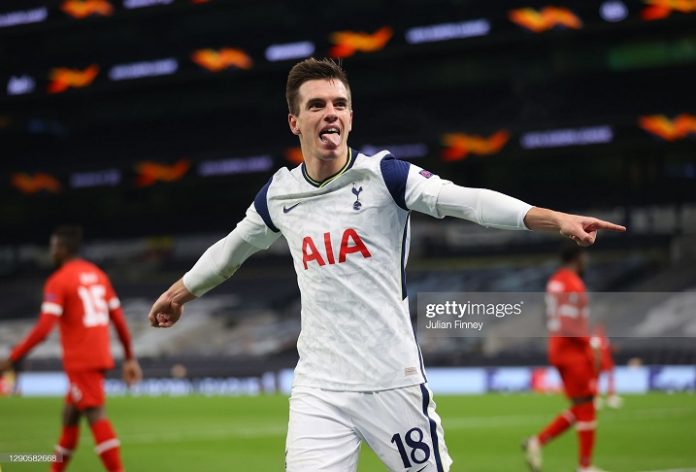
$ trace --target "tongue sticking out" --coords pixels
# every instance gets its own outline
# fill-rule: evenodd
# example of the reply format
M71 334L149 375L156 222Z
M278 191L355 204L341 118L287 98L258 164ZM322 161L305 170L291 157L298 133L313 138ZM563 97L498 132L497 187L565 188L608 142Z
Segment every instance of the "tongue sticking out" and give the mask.
M324 133L321 137L322 142L326 144L332 145L334 147L338 147L340 142L340 135L337 133Z

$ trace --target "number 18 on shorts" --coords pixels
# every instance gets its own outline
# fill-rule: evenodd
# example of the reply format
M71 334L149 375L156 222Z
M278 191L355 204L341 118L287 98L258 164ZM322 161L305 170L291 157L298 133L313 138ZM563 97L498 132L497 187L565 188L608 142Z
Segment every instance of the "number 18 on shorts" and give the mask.
M452 462L447 452L440 419L435 410L432 394L426 384L373 392L330 391L312 387L295 387L290 398L290 414L286 448L286 471L291 472L326 471L339 472L351 472L357 469L360 445L363 441L371 448L390 471L435 472L447 472Z

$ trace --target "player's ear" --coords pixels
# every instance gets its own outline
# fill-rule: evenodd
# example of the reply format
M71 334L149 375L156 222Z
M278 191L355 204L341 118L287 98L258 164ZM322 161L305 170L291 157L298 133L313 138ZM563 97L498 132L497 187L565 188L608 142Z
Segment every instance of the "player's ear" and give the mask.
M290 129L292 133L299 136L301 133L298 125L297 118L293 114L289 113L288 116L288 122Z

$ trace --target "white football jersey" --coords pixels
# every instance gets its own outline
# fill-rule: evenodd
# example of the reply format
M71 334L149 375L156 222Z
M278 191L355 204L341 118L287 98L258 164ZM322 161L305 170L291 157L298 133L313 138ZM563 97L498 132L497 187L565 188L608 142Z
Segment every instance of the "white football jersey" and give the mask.
M262 189L235 230L246 242L260 249L268 248L281 234L286 238L292 256L301 294L301 331L298 342L299 362L295 371L294 386L309 386L336 390L373 391L419 384L425 381L421 357L410 318L405 278L409 244L409 213L413 210L439 217L436 204L439 191L446 181L412 164L395 159L386 150L370 157L350 149L346 165L334 176L322 182L311 180L303 164L291 170L281 168Z

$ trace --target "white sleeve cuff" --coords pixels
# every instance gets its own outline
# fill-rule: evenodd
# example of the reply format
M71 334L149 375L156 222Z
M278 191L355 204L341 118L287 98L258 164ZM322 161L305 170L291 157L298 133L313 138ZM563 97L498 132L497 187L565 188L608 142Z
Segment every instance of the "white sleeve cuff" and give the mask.
M43 302L41 306L41 313L52 314L50 315L61 316L63 313L63 306L57 303L49 302Z

